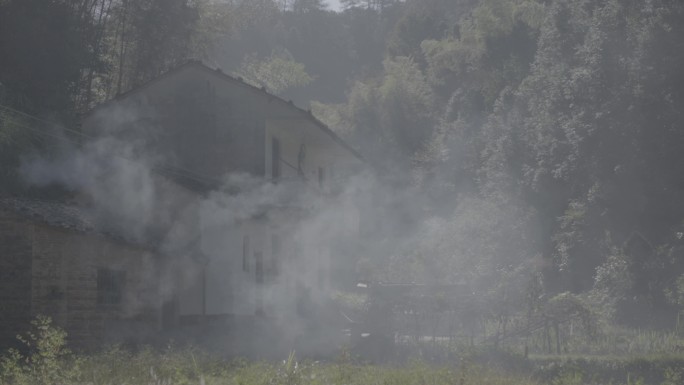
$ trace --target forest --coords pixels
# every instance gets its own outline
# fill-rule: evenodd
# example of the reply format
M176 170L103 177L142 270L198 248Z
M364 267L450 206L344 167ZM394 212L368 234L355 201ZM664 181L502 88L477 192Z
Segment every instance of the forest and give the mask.
M381 189L370 198L373 203L355 267L359 281L467 286L473 298L456 303L438 296L429 301L427 320L458 308L472 317L461 324L466 341L516 349L547 359L547 354L664 354L681 357L684 343L684 2L669 0L340 0L340 9L332 9L322 0L0 0L0 195L52 195L65 192L37 190L23 181L18 168L25 154L51 151L44 134L25 127L55 124L78 131L80 119L94 107L191 59L201 60L306 108L361 153ZM684 375L680 368L654 383L676 384ZM288 383L290 366L273 369L278 383ZM630 384L629 376L610 380ZM434 383L456 381L447 375ZM583 380L552 383L590 383Z

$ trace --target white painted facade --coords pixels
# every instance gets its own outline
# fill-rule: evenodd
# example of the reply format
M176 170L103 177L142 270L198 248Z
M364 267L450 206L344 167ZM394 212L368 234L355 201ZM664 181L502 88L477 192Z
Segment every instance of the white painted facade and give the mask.
M200 214L197 225L202 229L197 252L202 256L189 263L178 263L182 270L177 272L180 289L175 297L177 316L253 315L261 312L274 315L291 310L302 290L316 291L325 290L335 256L327 243L332 222L351 232L358 231L358 215L350 211L335 213L324 212L336 200L348 176L363 165L358 155L325 126L308 113L279 98L197 62L191 62L123 96L88 117L84 123L84 130L111 125L113 110L121 118L123 130L150 130L150 145L167 159L169 163L194 173L220 179L235 173L247 173L267 184L291 190L292 200L274 202L273 207L261 208L251 217L226 221L216 220L217 213L198 204ZM121 113L135 110L134 117Z

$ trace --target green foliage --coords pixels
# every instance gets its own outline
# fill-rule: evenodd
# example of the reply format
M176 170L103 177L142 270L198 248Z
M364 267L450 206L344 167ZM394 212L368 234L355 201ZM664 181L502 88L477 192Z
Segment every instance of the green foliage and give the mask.
M384 61L384 74L382 78L371 81L355 83L348 96L348 104L336 107L337 112L331 112L332 106L328 106L326 116L333 118L332 123L336 123L342 132L347 132L346 136L352 144L358 146L361 150L372 162L380 167L396 169L396 164L409 165L427 145L435 123L433 112L436 100L419 66L410 57L398 57L392 60L388 59Z
M618 304L628 299L632 291L633 285L633 278L630 272L628 262L623 254L619 254L609 256L606 262L597 268L596 272L594 289L592 293L592 298L600 304L606 318L614 322Z
M374 383L403 385L436 384L493 384L536 384L524 376L505 374L483 367L468 365L457 369L445 366L434 366L416 361L405 367L377 366L354 364L348 354L343 354L335 363L299 362L293 352L281 363L255 362L251 363L241 360L230 362L208 355L196 349L184 349L170 348L159 352L146 347L134 353L115 347L105 351L88 355L74 356L65 347L65 332L52 326L48 318L40 317L33 322L35 331L28 333L24 343L35 349L27 357L14 350L9 350L0 361L0 382L14 385L101 384L239 384L246 385L269 384L303 385L342 384L363 384Z
M395 24L391 34L387 40L387 51L390 58L401 56L411 57L417 60L421 60L421 42L430 39L436 39L444 36L458 20L459 14L469 8L468 1L423 0L421 1L409 1L402 16Z
M522 271L516 271L516 267L525 263L534 248L533 240L520 235L530 230L530 214L518 210L515 206L484 199L468 198L462 200L453 212L446 219L434 218L424 223L419 234L420 243L406 255L407 261L396 261L396 266L389 266L399 269L408 267L407 262L415 263L419 269L412 269L404 273L416 272L415 277L406 275L394 277L394 281L422 282L428 280L444 283L457 282L463 278L485 291L493 290L497 286L493 282L502 283L516 281ZM517 291L508 290L511 294ZM503 279L507 276L512 280Z
M562 384L606 384L606 383L631 385L640 384L672 384L679 380L681 371L681 360L674 358L663 356L648 358L570 358L540 359L536 360L539 366L534 377L543 383Z
M169 346L169 348L159 351L146 346L134 353L116 346L97 354L80 357L80 369L75 383L115 384L124 383L141 383L164 384L168 383L181 384L196 384L204 382L211 383L212 379L227 377L229 372L239 367L239 363L229 363L207 354L195 348L176 348Z
M6 352L0 361L0 379L2 383L21 385L92 384L237 384L247 385L270 384L307 385L338 384L385 384L408 385L431 384L493 385L516 384L523 385L544 384L565 385L611 383L619 384L638 383L678 384L682 377L681 357L667 355L624 358L535 358L533 364L521 355L491 348L461 348L457 353L458 365L436 365L414 360L399 366L384 366L355 363L350 354L344 350L335 362L310 362L297 360L294 351L283 362L248 362L243 360L227 361L193 348L175 348L171 346L162 350L142 348L132 352L116 347L97 353L76 355L69 352L65 343L66 333L52 325L49 318L39 317L32 323L34 328L21 339L27 347L27 354L12 349ZM568 302L560 298L551 302ZM646 351L635 351L636 355Z
M207 31L207 26L202 24L202 17L208 8L204 8L204 1L198 0L146 0L142 1L123 1L112 9L113 20L108 26L112 37L102 49L107 53L115 70L109 73L105 81L110 83L108 87L116 94L126 91L141 84L190 59L205 56L202 50L207 49L207 36L198 35L198 31Z
M671 303L675 304L681 308L684 308L684 273L677 278L671 288L666 288L666 295L668 299Z
M260 61L255 55L249 55L244 58L237 75L242 77L248 82L256 86L262 86L267 88L269 92L276 94L281 94L288 89L306 86L314 80L306 71L304 65L295 61L290 53L285 50L273 51L270 56Z
M10 92L11 97L4 102L33 114L47 115L71 125L77 122L77 117L95 104L148 80L184 60L205 53L213 36L203 17L205 10L203 0L146 1L112 0L63 0L53 1L39 0L21 1L11 0L0 3L0 56L10 59L0 62L0 81Z
M435 102L432 92L427 83L423 74L413 60L407 57L399 57L394 60L386 60L384 64L385 76L379 88L380 106L380 123L387 131L391 130L389 139L395 143L401 153L411 156L423 147L434 125L432 112Z
M26 335L17 337L29 353L23 354L14 349L10 349L0 362L0 380L19 385L23 384L50 385L74 381L79 369L79 360L73 359L69 350L66 346L66 332L57 327L53 326L50 317L40 316L31 322L32 328Z
M0 64L0 83L7 87L8 95L4 103L18 107L31 113L50 114L72 122L82 68L98 63L89 46L88 39L93 26L92 20L81 15L76 9L78 1L12 0L0 3L0 57L4 57Z
M298 362L293 351L283 363L248 363L242 360L227 362L192 348L180 349L170 347L162 351L143 348L134 353L115 347L102 352L86 355L73 355L65 347L65 333L52 325L48 317L39 317L33 324L34 329L22 339L31 353L24 355L15 350L10 350L4 355L0 364L0 381L10 384L109 384L132 383L169 384L227 383L234 384L289 384L293 385L341 383L350 384L382 383L403 385L431 383L436 384L537 384L526 375L513 371L505 374L492 367L506 368L495 363L494 352L474 352L457 368L450 366L437 366L415 361L403 367L362 365L353 363L349 355L343 353L335 363ZM667 378L676 379L677 372L670 371ZM553 383L565 384L564 379ZM480 366L479 362L485 363L489 366Z

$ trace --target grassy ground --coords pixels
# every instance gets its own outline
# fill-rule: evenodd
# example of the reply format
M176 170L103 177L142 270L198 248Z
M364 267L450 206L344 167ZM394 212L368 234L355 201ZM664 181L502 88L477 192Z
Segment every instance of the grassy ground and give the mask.
M217 384L254 385L396 385L584 385L604 384L619 385L653 384L658 385L684 385L684 354L615 356L531 356L528 360L522 354L500 349L471 347L455 350L444 359L430 363L426 362L427 356L415 355L399 364L372 365L363 362L343 350L336 359L325 362L298 360L293 352L281 362L260 362L240 360L227 360L192 348L140 349L135 352L114 347L97 353L75 354L68 351L64 332L51 326L49 319L41 318L33 322L33 331L21 338L25 346L24 351L8 350L0 357L0 385L55 385L59 384L100 385L208 385Z
M506 368L496 360L486 363L481 357L449 363L432 364L417 360L401 365L373 365L354 362L346 354L331 362L298 361L294 354L280 362L259 362L239 360L227 360L208 355L197 349L182 349L172 348L162 351L149 348L133 352L115 348L103 352L86 355L38 353L14 361L6 354L0 365L0 383L22 385L80 384L105 385L133 384L148 385L210 385L214 384L257 385L373 385L543 385L575 385L590 384L635 385L639 384L684 385L684 359L680 357L669 357L594 359L563 357L536 357L524 367Z
M474 365L463 365L455 366L441 365L437 366L416 362L403 366L354 364L341 358L338 362L323 363L315 362L297 362L293 354L286 360L277 363L234 361L228 362L207 356L197 351L187 349L158 352L148 350L132 353L114 349L104 353L61 360L56 366L45 368L39 364L25 370L17 370L3 373L3 384L129 384L161 385L172 384L199 384L272 385L276 384L291 385L346 384L410 385L445 384L473 385L477 384L490 385L528 385L541 383L532 379L530 375L513 375Z

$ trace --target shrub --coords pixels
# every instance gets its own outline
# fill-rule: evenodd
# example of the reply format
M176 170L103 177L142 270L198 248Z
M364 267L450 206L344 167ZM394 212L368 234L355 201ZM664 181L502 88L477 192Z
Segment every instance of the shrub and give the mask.
M70 351L66 346L66 332L60 328L53 326L51 318L44 316L38 316L31 324L31 329L24 336L20 335L16 337L25 347L26 354L14 349L9 349L6 355L0 360L0 379L3 383L41 385L49 385L67 383L72 379L77 372L78 360L73 359Z

